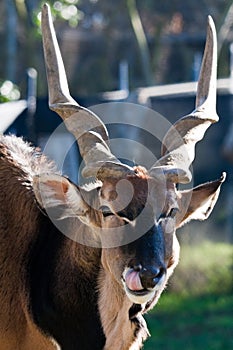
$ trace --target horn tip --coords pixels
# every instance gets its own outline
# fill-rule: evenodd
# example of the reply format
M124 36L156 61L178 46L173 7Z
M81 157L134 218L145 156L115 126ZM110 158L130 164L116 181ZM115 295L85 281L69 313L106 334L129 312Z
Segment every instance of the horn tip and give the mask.
M50 5L48 3L44 3L42 7L43 10L46 11L44 10L49 10L50 9Z
M207 21L208 27L212 30L210 31L215 32L216 31L215 26L214 20L213 19L211 15L208 15L208 20Z
M50 6L48 3L44 3L42 7L42 16L45 17L50 16L51 13Z
M222 184L226 179L226 172L223 172L221 176L220 181Z

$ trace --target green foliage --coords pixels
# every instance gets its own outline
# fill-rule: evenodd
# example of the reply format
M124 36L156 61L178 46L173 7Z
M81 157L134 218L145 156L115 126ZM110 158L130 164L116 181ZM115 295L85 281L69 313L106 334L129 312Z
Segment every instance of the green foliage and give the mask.
M195 295L211 293L228 292L233 286L233 280L232 276L233 270L233 250L231 244L217 243L209 241L205 241L200 244L181 245L181 249L180 262L171 280L170 285L171 290L182 295L186 296L191 294Z
M12 101L17 100L20 98L20 92L18 87L10 81L8 80L5 81L1 80L0 81L0 103Z
M80 10L78 9L77 5L79 1L80 0L61 0L57 1L48 1L51 7L51 11L54 18L61 19L67 21L71 27L77 27L78 24L80 20L84 18L84 13ZM40 33L41 20L40 22L41 14L41 8L44 2L45 1L41 1L41 5L35 12L33 18L34 23Z
M223 22L230 2L221 0L202 0L198 2L191 0L158 1L150 0L141 1L129 0L46 0L51 6L53 16L56 21L55 26L61 49L65 51L64 59L70 62L66 66L67 75L73 77L77 67L79 71L86 71L86 77L81 81L73 79L70 85L71 90L74 95L95 93L118 87L118 68L120 60L125 60L129 63L130 73L130 90L153 83L162 84L193 80L193 56L203 52L204 37L206 32L206 18L208 14L213 16L218 29ZM45 95L47 90L46 78L44 72L44 61L42 56L40 20L42 6L45 0L17 0L11 1L5 0L0 2L0 38L2 42L0 76L19 83L28 66L34 66L40 73L38 95ZM229 67L228 42L219 58L219 77L225 77L229 75ZM99 62L95 72L102 71L101 67L103 63L108 66L109 75L92 74L92 70L88 69L89 61L92 57L96 58L96 62ZM130 13L127 3L134 3L134 11ZM15 26L11 26L12 17L11 13L15 15ZM13 43L10 51L9 42ZM15 52L12 56L12 48ZM14 71L11 67L15 67Z
M206 241L200 244L194 244L186 245L181 247L181 259L170 284L166 292L162 296L158 304L151 313L147 315L148 326L152 336L145 344L144 350L164 349L162 350L178 350L182 349L189 350L229 350L233 348L232 329L233 331L233 280L232 276L233 262L233 254L232 245Z

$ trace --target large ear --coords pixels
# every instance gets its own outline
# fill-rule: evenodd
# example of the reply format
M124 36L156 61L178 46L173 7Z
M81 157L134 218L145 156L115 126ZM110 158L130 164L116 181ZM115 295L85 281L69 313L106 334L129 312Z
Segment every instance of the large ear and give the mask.
M220 179L200 185L192 189L179 192L180 198L180 212L177 216L177 228L180 227L192 219L197 220L204 220L208 218L214 207L219 195L221 185L225 180L226 175L227 174L223 173Z
M70 217L78 217L84 219L81 221L86 221L90 208L83 199L81 194L80 189L73 184L66 178L60 175L52 174L41 174L33 177L33 188L35 195L37 201L42 209L44 209L49 216L56 220L63 219Z

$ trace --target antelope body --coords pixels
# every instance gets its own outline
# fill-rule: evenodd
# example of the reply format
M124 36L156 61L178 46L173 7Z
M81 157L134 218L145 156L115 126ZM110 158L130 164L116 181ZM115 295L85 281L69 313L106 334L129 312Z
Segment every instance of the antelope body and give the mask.
M209 18L206 47L199 81L195 111L180 119L168 132L164 139L161 159L148 170L140 166L133 168L122 163L112 154L108 145L108 136L105 126L95 114L77 104L69 94L65 73L54 31L48 5L44 5L42 13L42 31L49 90L49 104L63 119L67 127L76 137L85 165L83 172L84 177L95 177L97 181L89 186L78 187L57 172L53 164L23 141L13 136L0 136L0 143L0 350L78 350L135 350L140 349L149 332L142 315L155 305L179 259L179 246L175 233L177 228L192 219L204 220L209 216L216 202L224 175L218 180L204 184L189 190L179 191L175 185L191 181L190 166L194 158L195 143L202 139L207 128L218 119L215 110L216 98L216 40L213 22Z

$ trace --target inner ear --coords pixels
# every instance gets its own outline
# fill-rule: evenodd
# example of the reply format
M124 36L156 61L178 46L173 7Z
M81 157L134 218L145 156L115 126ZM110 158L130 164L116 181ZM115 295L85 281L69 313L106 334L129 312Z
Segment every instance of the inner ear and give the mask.
M68 179L62 176L55 174L42 174L33 177L33 187L36 198L41 206L44 208L49 205L50 206L55 204L54 200L59 201L57 202L65 203L66 199L69 189L72 185Z
M36 198L41 207L53 214L56 219L61 219L69 217L81 216L85 216L89 209L89 207L83 199L79 188L72 183L66 178L63 176L55 174L42 174L33 178L33 187Z
M65 178L61 176L58 181L57 177L55 180L47 180L46 183L46 187L53 191L54 191L54 197L57 198L57 199L65 202L67 199L68 192L71 186L68 180Z
M217 201L221 185L225 180L225 174L223 174L221 178L215 181L209 182L198 186L192 189L184 191L179 192L180 201L180 205L181 211L177 218L177 228L181 226L192 219L197 220L204 220L208 218L212 211Z

